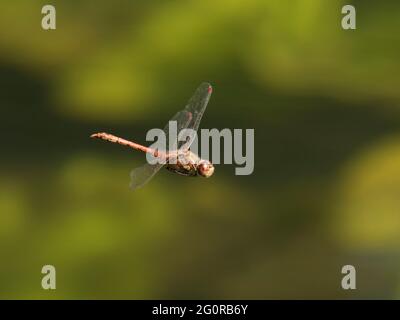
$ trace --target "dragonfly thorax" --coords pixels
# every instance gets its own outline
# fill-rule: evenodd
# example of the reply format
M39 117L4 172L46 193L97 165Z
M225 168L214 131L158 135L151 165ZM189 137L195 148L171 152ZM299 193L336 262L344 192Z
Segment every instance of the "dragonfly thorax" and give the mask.
M168 161L165 167L170 171L183 175L188 176L195 176L210 177L214 171L214 167L210 161L202 159L194 153L188 150L180 151L172 156L171 152L168 156Z

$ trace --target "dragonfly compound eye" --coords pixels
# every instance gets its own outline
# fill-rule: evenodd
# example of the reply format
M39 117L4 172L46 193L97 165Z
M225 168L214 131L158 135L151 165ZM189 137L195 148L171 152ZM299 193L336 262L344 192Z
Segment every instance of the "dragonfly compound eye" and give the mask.
M212 175L214 171L214 166L208 161L202 161L198 166L198 171L199 175L200 175L207 178L211 176L213 176Z

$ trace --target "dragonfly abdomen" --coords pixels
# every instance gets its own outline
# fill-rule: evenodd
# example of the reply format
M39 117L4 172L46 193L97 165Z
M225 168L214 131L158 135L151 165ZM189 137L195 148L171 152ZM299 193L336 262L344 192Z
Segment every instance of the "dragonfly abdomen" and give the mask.
M136 143L116 136L105 132L100 132L102 133L96 133L91 135L90 137L92 138L96 138L126 146L127 146L136 150L139 150L144 152L154 154L156 157L160 155L158 155L158 151L141 145Z

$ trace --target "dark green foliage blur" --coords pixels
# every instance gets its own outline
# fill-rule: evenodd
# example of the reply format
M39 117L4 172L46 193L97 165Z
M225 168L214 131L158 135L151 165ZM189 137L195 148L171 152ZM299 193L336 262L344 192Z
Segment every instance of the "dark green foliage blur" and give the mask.
M1 117L0 218L0 298L100 299L195 298L400 298L400 34L400 1L350 1L357 8L357 30L345 31L341 28L341 7L349 1L303 0L218 0L132 1L125 0L73 1L3 0L0 4L0 99ZM214 177L207 179L182 177L163 170L144 188L134 192L129 189L129 171L145 162L145 155L116 145L89 139L90 134L104 130L144 144L147 130L163 126L174 113L183 107L197 86L204 81L212 83L214 91L201 125L205 128L255 128L255 172L249 176L235 176L234 165L217 165ZM341 267L347 264L355 265L357 272L357 291L341 290ZM57 12L57 30L46 31L41 28L41 7L46 4L55 5ZM55 265L57 272L57 290L44 291L41 286L41 267L47 264Z

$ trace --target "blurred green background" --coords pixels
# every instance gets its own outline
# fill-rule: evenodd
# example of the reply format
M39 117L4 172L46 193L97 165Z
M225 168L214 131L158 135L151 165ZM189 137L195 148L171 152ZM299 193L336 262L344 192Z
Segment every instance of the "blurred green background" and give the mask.
M268 0L80 1L4 1L0 5L0 104L1 108L0 225L0 298L76 298L80 299L121 298L128 299L173 298L274 298L400 298L400 75L400 1L373 2L351 0L357 11L357 31L344 31L341 27L341 8L348 1L302 0ZM163 126L172 115L182 108L201 81L209 81L215 89L200 127L207 128L255 128L255 172L249 176L234 176L234 165L218 165L212 179L190 179L162 171L144 188L134 192L128 188L130 170L146 161L144 155L122 147L88 139L91 133L105 130L144 144L147 129ZM46 4L55 5L57 12L57 30L47 31L41 29L41 7ZM55 265L57 272L57 290L44 291L41 287L41 267L47 264ZM357 290L341 290L341 267L347 264L355 265L357 272Z

